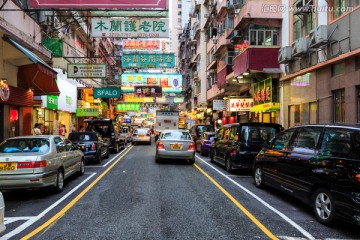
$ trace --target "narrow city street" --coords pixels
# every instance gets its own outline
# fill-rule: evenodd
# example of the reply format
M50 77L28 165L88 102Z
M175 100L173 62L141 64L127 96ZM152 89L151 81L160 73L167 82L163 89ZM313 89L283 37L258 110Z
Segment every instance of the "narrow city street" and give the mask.
M129 145L120 154L114 155L100 165L90 163L86 165L86 174L80 177L75 177L68 181L63 192L57 195L47 189L7 191L3 193L6 200L5 220L7 228L6 234L0 239L161 239L356 239L360 238L357 227L344 223L339 223L332 228L326 227L315 220L311 208L275 190L260 190L254 187L251 172L241 171L229 174L220 166L210 162L209 158L197 155L195 165L189 165L184 161L170 160L157 164L154 159L155 151L154 143L150 145Z

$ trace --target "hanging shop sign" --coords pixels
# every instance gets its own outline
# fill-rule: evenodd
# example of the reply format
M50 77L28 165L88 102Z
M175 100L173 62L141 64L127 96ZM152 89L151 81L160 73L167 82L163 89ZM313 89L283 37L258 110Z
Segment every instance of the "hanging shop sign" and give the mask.
M229 99L227 102L227 111L233 112L240 111L250 111L253 107L254 103L253 99L249 98L240 98L238 99Z
M117 104L116 107L116 111L140 111L141 105L140 103L123 103L121 104Z
M268 103L272 102L272 78L268 78L260 82L254 84L254 92L253 97L254 101L254 105L265 104L263 103Z
M149 17L168 18L169 16L168 11L90 11L90 16L95 17Z
M280 103L278 102L269 102L271 103L267 103L254 106L251 110L251 112L258 112L275 111L279 111L280 109Z
M70 78L106 78L107 76L106 69L107 65L105 64L67 64L67 77Z
M162 40L162 41L154 39L155 40L149 39L130 39L126 40L123 40L118 44L122 46L122 50L125 51L160 51L162 46L162 42L166 43L165 42L165 40Z
M162 93L182 93L182 75L178 74L153 74L123 73L121 77L121 91L130 93L134 92L134 86L162 86Z
M46 106L47 108L57 110L58 108L58 96L47 95L46 98Z
M120 88L94 88L94 98L120 98L121 94Z
M226 110L226 101L224 100L213 100L213 110Z
M182 97L157 97L156 99L156 103L182 103L184 102L184 98Z
M134 103L135 102L147 102L145 103L155 102L155 98L153 97L138 97L134 95L124 95L124 101L126 102L130 102Z
M161 18L111 18L92 18L91 33L91 37L110 37L133 38L169 38L169 20Z
M175 55L173 54L150 54L146 53L142 54L122 53L122 67L127 68L173 68L175 65Z
M65 0L67 1L59 0L30 0L30 8L49 8L53 9L66 8L89 8L93 9L104 8L130 9L166 9L168 8L167 4L167 0L124 0L120 1L108 0L104 0L100 1L96 0Z
M157 97L162 96L162 88L159 86L135 86L134 88L135 94L139 97Z
M99 116L99 109L97 108L77 108L76 111L76 115L77 117L84 116L92 116L96 117Z
M57 38L51 38L43 37L42 42L43 46L44 46L52 52L52 56L55 57L62 57L63 55L63 44L62 40L61 40Z

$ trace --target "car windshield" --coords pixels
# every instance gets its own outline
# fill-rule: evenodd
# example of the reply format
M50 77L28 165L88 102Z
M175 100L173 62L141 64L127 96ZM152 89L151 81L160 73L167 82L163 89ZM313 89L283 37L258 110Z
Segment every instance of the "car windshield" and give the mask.
M210 126L198 126L198 131L202 133L205 132L213 132L214 131L214 127L209 125Z
M241 131L242 137L242 139L244 139L249 142L259 142L270 141L277 133L277 132L276 128L271 127L251 126L246 126L242 128L242 133Z
M21 138L17 139L10 139L3 142L0 146L0 153L14 153L33 152L41 152L45 153L49 151L49 139L47 138Z
M190 134L187 132L181 132L173 131L171 132L163 132L162 137L161 135L161 139L165 139L178 140L191 140Z
M96 134L80 132L76 133L70 133L68 139L71 141L97 141L97 137Z

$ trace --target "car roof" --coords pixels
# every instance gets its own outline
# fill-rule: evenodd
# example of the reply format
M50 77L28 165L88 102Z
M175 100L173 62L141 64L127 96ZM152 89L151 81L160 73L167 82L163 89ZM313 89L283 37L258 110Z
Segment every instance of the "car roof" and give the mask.
M189 130L185 129L170 129L166 130L162 130L162 132L189 132Z
M21 139L28 138L26 139L41 138L47 138L62 137L58 135L25 135L23 136L19 136L7 138L6 140L13 139Z
M358 130L360 129L360 125L358 124L337 124L333 123L335 124L307 124L290 127L293 128L310 127L323 127L327 128L334 127L340 128L353 129Z
M89 123L95 123L100 122L98 123L102 122L107 123L112 123L112 119L108 118L97 118L93 119L85 119L84 122Z
M247 122L245 123L238 123L226 124L221 127L225 127L240 126L268 126L281 127L283 126L277 123L272 123L256 122Z

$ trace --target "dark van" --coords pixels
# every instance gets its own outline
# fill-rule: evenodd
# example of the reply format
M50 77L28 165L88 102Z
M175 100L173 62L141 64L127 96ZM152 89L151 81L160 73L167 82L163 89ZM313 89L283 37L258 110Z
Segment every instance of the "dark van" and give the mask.
M256 157L253 168L255 186L260 188L266 185L276 188L304 202L312 207L317 220L323 224L330 225L334 223L336 219L341 219L356 225L360 225L360 127L356 126L324 125L305 125L290 128L282 132L269 142L265 143L263 148Z
M198 139L202 138L204 132L214 132L215 130L213 125L195 124L197 125L193 125L189 130L191 136L194 142L196 143Z
M226 171L230 172L235 169L246 169L252 168L255 157L261 149L265 141L269 141L284 128L279 124L273 123L264 123L252 122L250 123L236 123L223 125L218 131L212 143L210 151L211 162L217 162L225 166Z
M107 140L109 143L109 149L114 152L117 153L121 150L119 149L124 149L126 144L125 143L125 137L121 136L121 134L115 132L115 128L112 119L106 118L97 118L93 119L85 119L84 122L88 124L87 125L86 131L90 131L94 130L102 136L103 140Z

